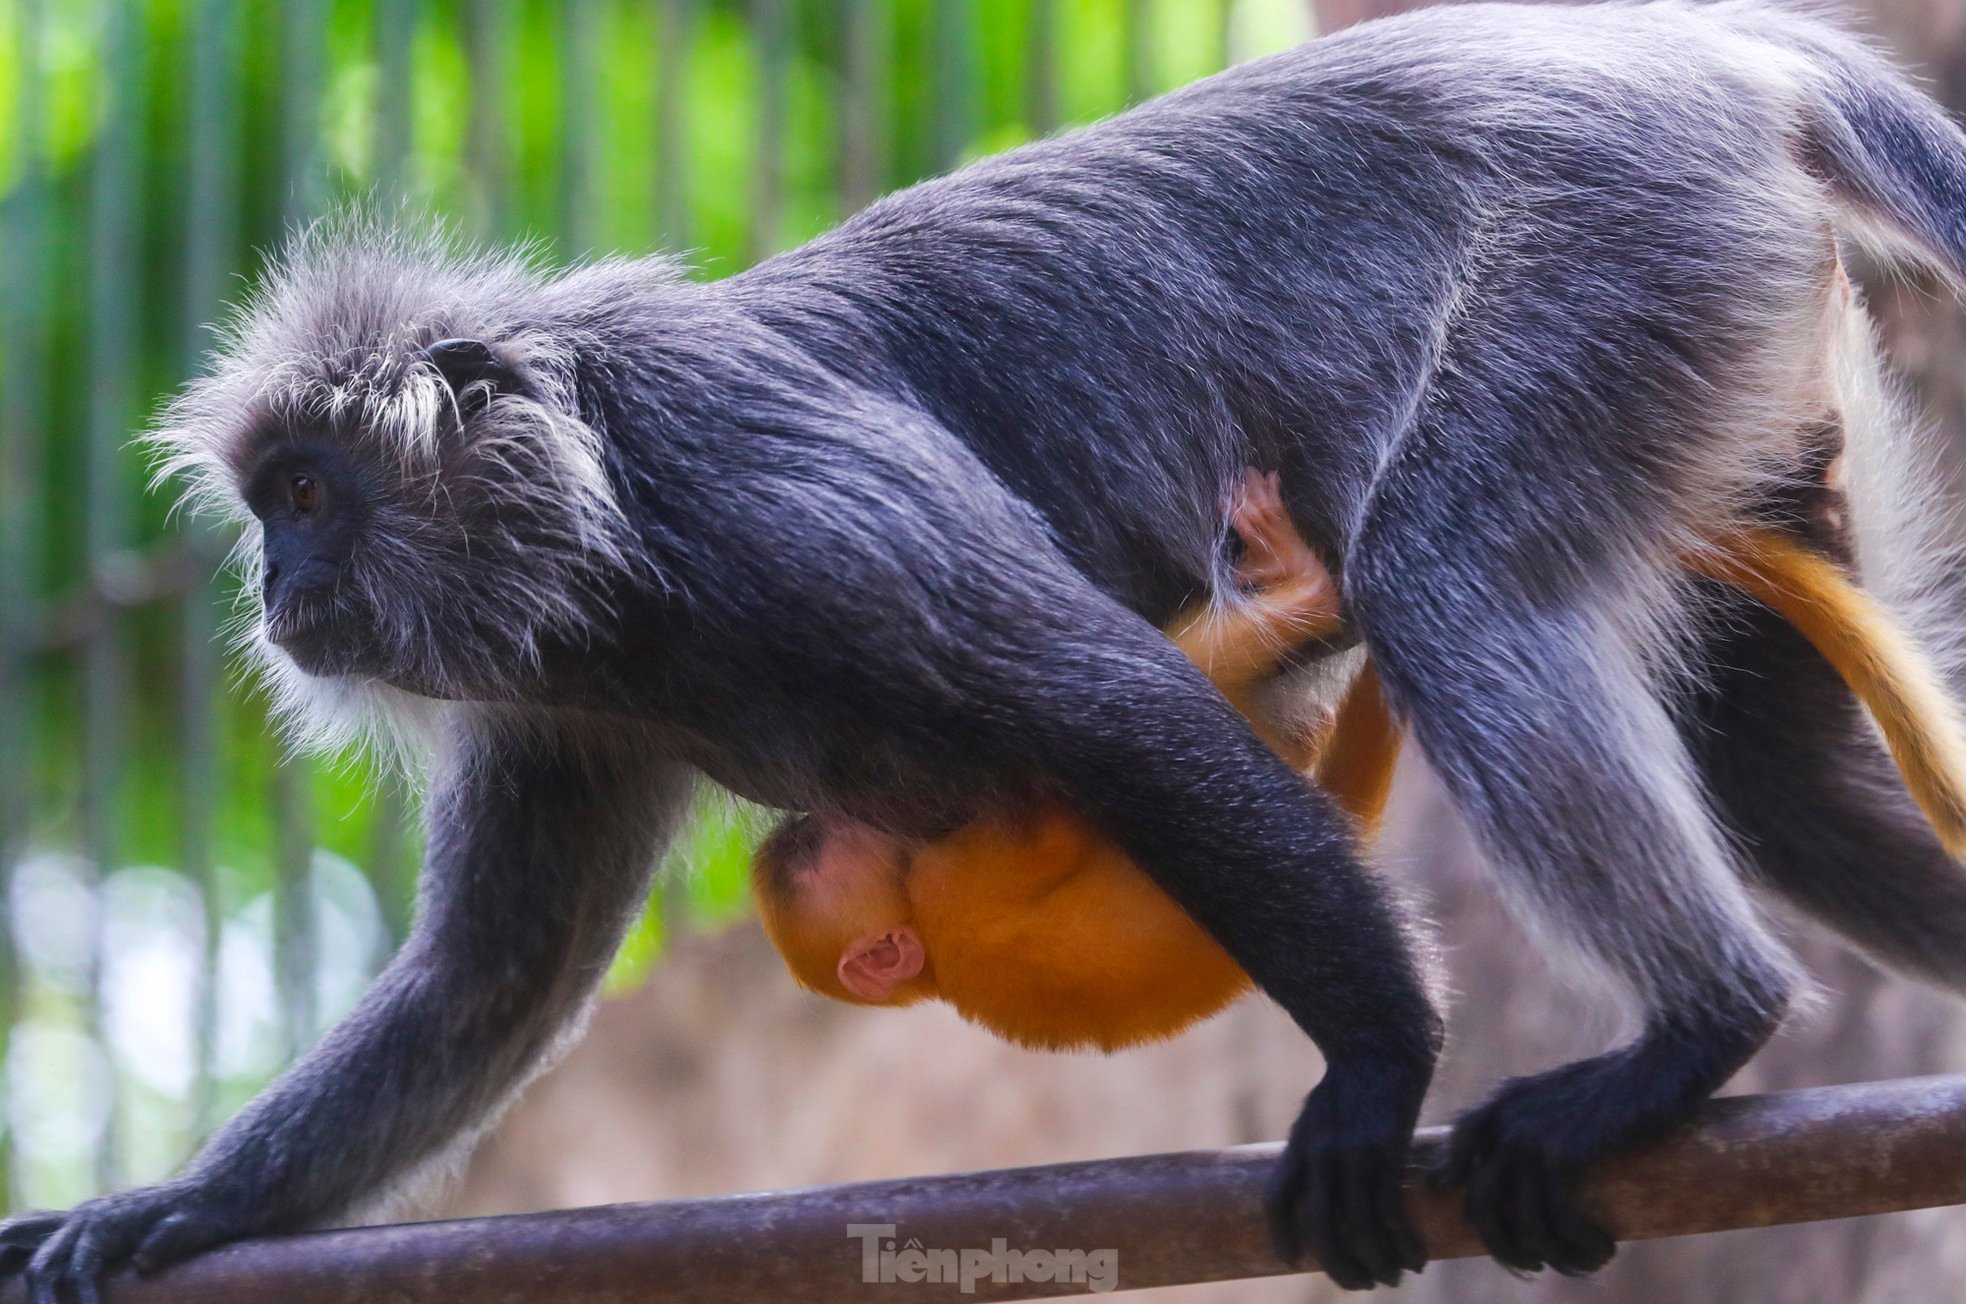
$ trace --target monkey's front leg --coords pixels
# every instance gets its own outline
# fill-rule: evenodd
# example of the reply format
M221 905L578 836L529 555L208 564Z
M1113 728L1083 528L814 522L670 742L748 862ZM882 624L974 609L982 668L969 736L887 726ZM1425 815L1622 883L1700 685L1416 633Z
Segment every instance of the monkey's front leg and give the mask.
M1327 1070L1293 1127L1272 1193L1273 1225L1281 1248L1292 1260L1308 1248L1334 1280L1350 1289L1390 1283L1425 1264L1425 1253L1404 1218L1401 1191L1410 1139L1438 1048L1440 1027L1391 896L1355 852L1351 828L1331 800L1292 771L1173 648L1151 628L1089 589L1065 602L1078 618L1076 630L1027 654L1030 682L1007 686L1020 745L1306 1030L1326 1056Z
M634 750L500 724L458 730L429 803L429 847L419 919L412 936L354 1011L314 1049L219 1132L181 1177L158 1186L102 1197L64 1213L26 1215L0 1227L0 1268L25 1271L35 1304L55 1304L64 1297L95 1304L98 1275L127 1261L152 1270L232 1239L323 1224L376 1197L483 1118L535 1069L558 1032L579 1012L610 959L690 786L687 772Z

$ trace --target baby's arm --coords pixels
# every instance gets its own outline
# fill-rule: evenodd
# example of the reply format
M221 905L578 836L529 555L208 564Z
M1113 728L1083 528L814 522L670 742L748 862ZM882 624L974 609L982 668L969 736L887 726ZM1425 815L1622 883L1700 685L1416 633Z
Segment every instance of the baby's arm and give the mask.
M1327 569L1295 528L1282 501L1276 474L1250 471L1231 511L1231 519L1245 547L1237 575L1253 590L1243 603L1222 608L1203 607L1178 621L1170 636L1230 700L1241 706L1250 688L1276 672L1291 651L1343 629L1338 591Z

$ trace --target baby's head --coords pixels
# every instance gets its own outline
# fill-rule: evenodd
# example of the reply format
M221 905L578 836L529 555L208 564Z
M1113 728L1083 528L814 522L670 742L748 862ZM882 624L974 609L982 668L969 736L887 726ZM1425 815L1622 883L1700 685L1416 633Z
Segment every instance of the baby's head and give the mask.
M935 980L905 888L910 856L905 843L863 824L803 815L784 822L758 850L752 876L752 890L762 925L795 979L808 989L840 1000L864 1004L905 1005L936 996Z

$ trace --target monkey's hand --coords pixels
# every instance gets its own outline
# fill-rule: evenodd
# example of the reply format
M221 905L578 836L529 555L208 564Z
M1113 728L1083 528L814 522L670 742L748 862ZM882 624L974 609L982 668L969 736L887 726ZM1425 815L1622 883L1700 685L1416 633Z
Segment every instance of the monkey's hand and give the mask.
M1403 1091L1379 1074L1334 1060L1293 1126L1268 1193L1267 1211L1278 1252L1294 1265L1309 1251L1336 1285L1351 1291L1398 1283L1403 1272L1423 1270L1428 1256L1405 1214L1403 1192L1411 1138L1425 1084Z
M23 1271L32 1304L56 1304L67 1299L82 1304L98 1304L101 1275L129 1263L144 1273L163 1268L214 1246L268 1230L268 1205L242 1192L228 1195L208 1183L186 1179L101 1197L64 1212L31 1212L0 1224L0 1275Z
M99 1304L101 1274L128 1265L152 1271L239 1237L324 1226L368 1206L467 1132L536 1065L582 1006L614 950L691 790L690 774L635 736L550 731L481 720L456 725L440 758L423 882L425 908L411 936L351 1013L294 1066L220 1130L181 1178L165 1184L92 1200L66 1213L28 1215L0 1226L0 1273L24 1270L32 1304Z

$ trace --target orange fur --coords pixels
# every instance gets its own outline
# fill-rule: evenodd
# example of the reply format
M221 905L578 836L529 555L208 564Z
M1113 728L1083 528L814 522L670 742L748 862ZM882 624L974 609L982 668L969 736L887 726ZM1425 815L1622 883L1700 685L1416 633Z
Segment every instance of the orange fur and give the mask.
M1785 535L1768 529L1743 530L1719 541L1713 550L1687 558L1690 570L1738 588L1784 618L1817 649L1870 711L1912 794L1947 850L1955 856L1966 854L1966 732L1959 709L1921 648L1885 609L1827 560Z
M914 917L898 844L871 845L880 835L861 829L852 836L864 845L836 850L864 853L866 859L851 873L801 873L799 868L782 863L763 863L772 852L762 850L750 884L756 910L767 936L797 981L808 989L847 1003L865 1003L844 986L837 971L839 959L850 942L880 924L909 925ZM880 1004L906 1005L936 996L933 957L918 979L905 985Z
M936 995L1004 1038L1037 1048L1120 1047L1168 1036L1216 1012L1249 989L1250 982L1226 952L1112 842L1063 805L1045 800L1032 808L975 822L942 839L900 853L905 871L873 866L859 885L834 885L809 899L765 885L785 883L785 875L759 873L753 883L767 929L796 978L812 989L853 1002L832 970L842 950L859 931L899 925L917 929L931 966L880 1004L902 1004ZM1385 806L1402 740L1370 661L1359 673L1323 738L1306 738L1260 710L1257 691L1291 650L1339 631L1339 605L1322 567L1283 517L1273 481L1253 481L1238 520L1263 583L1246 603L1226 610L1200 609L1175 622L1170 635L1292 767L1311 771L1370 838ZM1966 727L1925 656L1889 615L1828 561L1779 533L1755 530L1730 535L1684 562L1692 571L1740 589L1770 607L1810 640L1872 712L1913 793L1949 850L1966 847Z
M909 850L897 901L893 874L875 865L865 874L886 884L804 890L833 875L805 875L762 864L752 883L762 920L795 978L811 990L857 1003L901 1004L933 993L970 1019L1011 1040L1036 1048L1120 1047L1167 1036L1216 1012L1248 990L1251 982L1221 947L1111 840L1063 805L1050 800L970 824L946 837ZM1256 707L1255 691L1292 650L1342 629L1337 594L1323 567L1290 525L1272 477L1252 477L1236 515L1248 556L1243 573L1258 586L1245 602L1221 609L1201 608L1176 622L1173 638L1293 768L1308 769L1318 748ZM834 970L839 956L855 937L899 926L915 928L932 967L892 998L869 1003L845 990Z
M1167 1036L1214 1013L1249 989L1249 980L1225 951L1115 845L1062 805L1047 801L1021 819L979 821L919 851L908 875L914 916L934 960L938 993L969 1019L1021 1045L1047 1049L1094 1047L1107 1050Z

